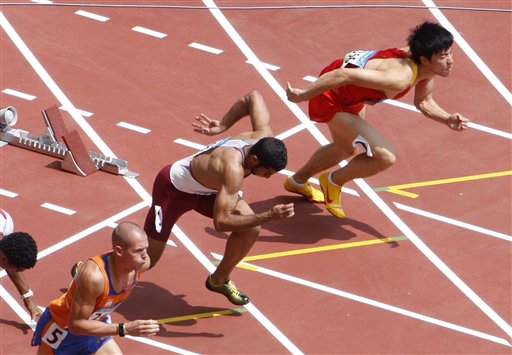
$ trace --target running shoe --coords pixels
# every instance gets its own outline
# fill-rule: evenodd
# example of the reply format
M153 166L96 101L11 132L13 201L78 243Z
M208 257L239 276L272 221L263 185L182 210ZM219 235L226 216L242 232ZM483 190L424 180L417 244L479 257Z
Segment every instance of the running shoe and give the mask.
M219 285L214 285L211 280L211 276L210 274L206 280L205 285L208 290L222 294L227 297L230 302L236 305L244 305L249 303L249 299L244 293L237 289L234 283L228 279L226 283Z
M330 172L326 172L321 174L319 178L320 185L322 189L323 193L325 197L325 204L327 209L330 213L336 217L341 219L345 217L345 214L340 203L341 187L330 182L328 178Z
M285 180L283 185L286 190L290 192L299 194L303 196L311 202L318 203L324 203L324 194L319 190L315 188L308 182L307 182L300 186L297 186L293 184L289 175Z

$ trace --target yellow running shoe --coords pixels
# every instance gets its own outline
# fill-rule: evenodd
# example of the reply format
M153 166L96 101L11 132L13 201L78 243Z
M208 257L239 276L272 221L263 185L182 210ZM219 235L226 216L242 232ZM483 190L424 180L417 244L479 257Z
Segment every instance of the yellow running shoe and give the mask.
M341 187L330 182L328 178L330 172L326 172L321 174L319 178L320 185L324 194L325 198L325 204L327 209L330 213L336 217L341 219L345 217L345 214L340 203Z
M290 192L299 194L303 196L311 202L318 203L324 203L324 194L319 190L315 188L308 182L298 187L292 183L290 176L288 176L285 180L283 185L286 190Z

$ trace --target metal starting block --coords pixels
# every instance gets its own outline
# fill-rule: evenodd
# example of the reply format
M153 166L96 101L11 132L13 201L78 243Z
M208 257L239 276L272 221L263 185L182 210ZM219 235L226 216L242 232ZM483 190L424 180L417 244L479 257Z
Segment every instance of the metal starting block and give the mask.
M61 166L63 170L68 171L81 176L87 176L99 170L105 171L113 174L125 176L131 178L137 178L139 174L129 171L127 161L107 156L87 150L77 131L68 131L57 106L53 106L41 112L46 126L46 130L42 136L35 136L26 131L19 129L15 129L6 124L0 124L0 140L12 145L37 152L57 158L62 159Z

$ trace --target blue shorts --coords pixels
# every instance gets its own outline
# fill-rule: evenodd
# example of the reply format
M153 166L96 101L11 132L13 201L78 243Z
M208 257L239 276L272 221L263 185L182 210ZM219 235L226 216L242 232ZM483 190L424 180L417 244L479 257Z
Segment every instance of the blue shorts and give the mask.
M70 333L68 329L60 327L52 318L48 308L43 313L38 321L32 340L32 346L37 346L41 345L50 354L59 354L63 355L68 354L89 354L94 353L100 349L104 344L112 338L111 336L91 336L77 335ZM104 321L109 324L110 316Z

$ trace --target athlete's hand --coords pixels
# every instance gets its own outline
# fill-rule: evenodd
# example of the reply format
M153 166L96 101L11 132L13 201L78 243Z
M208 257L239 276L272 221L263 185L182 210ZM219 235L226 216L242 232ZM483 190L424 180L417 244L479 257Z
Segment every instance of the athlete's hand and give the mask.
M30 312L32 321L37 322L39 319L41 315L41 311L39 307L32 301L32 297L29 297L24 300L25 305L28 311Z
M210 118L203 114L199 114L201 115L195 117L196 122L192 123L195 132L211 136L219 134L225 131L225 128L221 126L219 121Z
M274 206L269 210L270 212L270 216L271 220L279 220L287 218L294 216L294 206L293 202L288 204L279 204Z
M139 336L150 336L154 335L158 332L160 328L160 324L155 320L137 320L125 324L125 328L126 334L130 335Z
M451 129L459 131L467 129L469 121L469 120L458 113L452 113L447 120L447 124Z
M304 100L301 96L304 92L304 90L296 88L291 87L290 83L287 83L287 87L286 91L288 100L292 102L297 103L304 101Z

